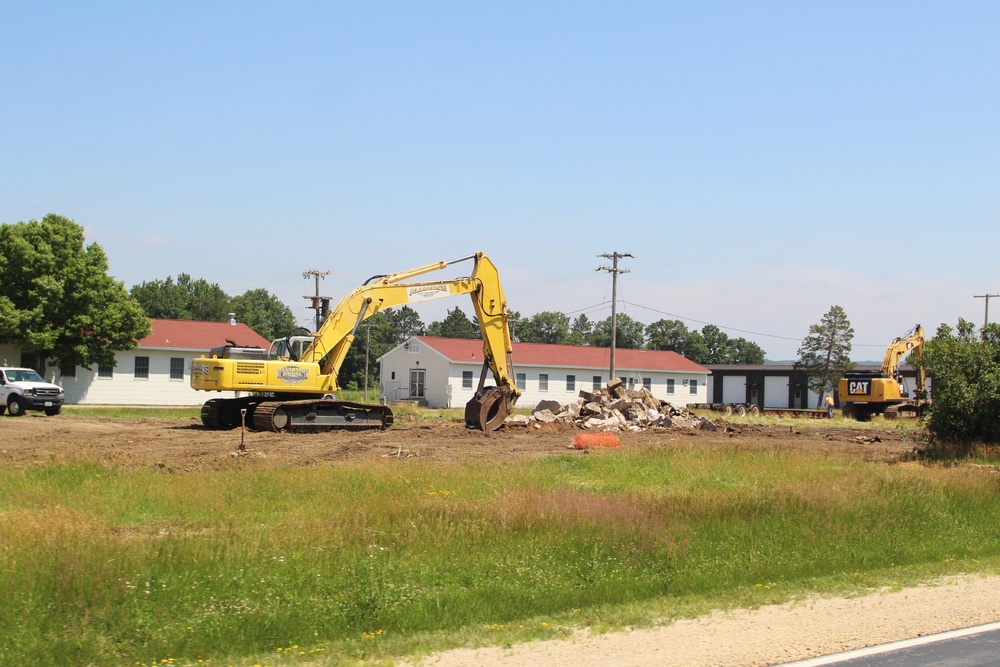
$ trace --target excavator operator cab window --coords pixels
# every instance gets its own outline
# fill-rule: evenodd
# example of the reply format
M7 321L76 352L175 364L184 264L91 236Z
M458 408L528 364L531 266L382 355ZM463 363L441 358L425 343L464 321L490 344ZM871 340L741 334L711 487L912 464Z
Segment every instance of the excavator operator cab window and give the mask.
M290 359L301 360L305 352L314 339L310 336L293 336L289 338L281 338L273 341L269 352L268 358L272 360L279 359Z
M285 359L289 358L287 352L287 345L284 339L278 339L273 341L269 350L268 360Z

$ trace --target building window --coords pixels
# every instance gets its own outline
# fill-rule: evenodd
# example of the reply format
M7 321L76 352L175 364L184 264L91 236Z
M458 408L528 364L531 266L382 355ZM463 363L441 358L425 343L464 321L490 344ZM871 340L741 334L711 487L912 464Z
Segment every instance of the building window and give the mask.
M145 356L136 356L134 366L134 377L140 379L148 379L149 375L149 357Z
M185 362L184 358L170 358L170 379L175 380L184 380Z
M539 374L539 391L548 391L548 374Z
M103 378L112 378L113 376L114 367L111 365L99 364L98 369L98 377Z
M697 380L693 379L692 379L689 384L689 393L693 395L697 394L697 390L698 386Z
M523 391L526 389L526 373L516 373L515 378L517 388Z
M601 389L601 381L602 379L600 375L592 376L592 389L596 391Z
M646 377L642 379L642 385L647 391L651 391L651 378Z
M575 375L566 375L566 389L570 392L575 391Z
M675 380L671 378L672 379L667 379L666 384L667 389L666 390L667 395L673 395L675 392Z
M76 365L60 365L60 375L64 378L76 378Z
M418 342L412 341L405 345L405 348L411 353L415 354L420 352L420 348Z
M462 371L462 388L467 389L471 389L473 386L473 371Z
M20 358L20 366L27 368L33 368L38 370L40 365L38 355L34 352L22 352ZM44 367L42 367L40 374L44 375Z

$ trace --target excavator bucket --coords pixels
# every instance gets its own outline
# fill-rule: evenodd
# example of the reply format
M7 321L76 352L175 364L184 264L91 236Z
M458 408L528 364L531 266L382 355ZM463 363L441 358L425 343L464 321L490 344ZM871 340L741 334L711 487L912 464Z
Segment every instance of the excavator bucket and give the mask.
M475 397L466 404L465 419L466 427L483 430L488 433L501 427L510 413L511 407L509 392L501 387L487 387L477 393Z

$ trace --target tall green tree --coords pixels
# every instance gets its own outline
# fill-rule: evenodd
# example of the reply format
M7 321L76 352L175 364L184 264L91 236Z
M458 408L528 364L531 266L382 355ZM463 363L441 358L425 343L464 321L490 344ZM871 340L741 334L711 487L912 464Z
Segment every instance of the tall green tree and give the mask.
M481 336L479 329L474 320L470 319L458 306L449 310L444 320L433 322L428 328L428 335L440 337L473 339Z
M757 344L740 337L731 341L732 350L732 363L739 364L765 364L766 352Z
M684 348L690 336L690 332L682 321L661 319L646 326L647 344L648 349L657 350L673 351L683 353Z
M727 364L732 363L733 350L731 344L731 340L728 335L715 325L705 325L701 331L701 335L707 349L707 357L706 361L698 363L721 364Z
M140 304L148 318L169 319L191 319L185 316L187 297L174 281L172 276L163 281L156 281L144 282L131 288L130 294Z
M1000 324L987 324L978 332L972 323L960 318L956 330L942 323L933 338L927 342L918 361L933 378L933 398L927 424L933 443L932 449L960 446L958 453L966 454L971 443L1000 444L1000 421L996 418L1000 410Z
M678 320L659 320L646 327L647 343L648 349L674 351L697 363L703 364L712 363L711 354L707 343L701 332L694 330L689 330L684 323Z
M821 407L824 394L835 391L840 378L854 366L850 360L851 342L855 333L844 311L840 306L833 305L818 324L811 325L807 335L798 351L799 358L794 367L807 371L809 378L809 388L818 394L817 408Z
M406 305L389 309L381 312L389 324L390 337L388 342L393 346L400 344L412 336L423 335L427 329L417 313L413 308Z
M294 315L289 307L265 289L254 289L246 292L230 300L228 310L236 315L237 320L243 322L256 332L265 338L271 340L288 335L297 325Z
M103 249L96 243L85 245L83 228L67 218L50 213L41 220L0 225L0 340L13 344L53 361L53 365L78 365L88 368L95 364L115 364L115 351L135 349L137 340L150 333L150 324L138 302L130 296L123 285L108 275L108 262Z
M225 321L230 311L230 298L217 283L209 283L204 279L194 279L189 274L180 273L175 282L171 275L164 281L156 280L142 283L132 287L131 294L142 306L147 316L152 318L183 319L199 321Z
M569 334L564 342L565 344L582 346L583 345L589 344L589 340L593 330L593 324L586 314L579 314L573 321Z
M617 320L615 342L616 348L641 349L645 341L645 325L625 314L617 314ZM608 318L596 324L590 338L591 344L598 347L610 347L612 338L612 317Z
M563 344L569 336L570 330L570 318L562 313L553 311L544 311L534 315L526 321L522 320L518 340L522 342L528 342L554 344Z

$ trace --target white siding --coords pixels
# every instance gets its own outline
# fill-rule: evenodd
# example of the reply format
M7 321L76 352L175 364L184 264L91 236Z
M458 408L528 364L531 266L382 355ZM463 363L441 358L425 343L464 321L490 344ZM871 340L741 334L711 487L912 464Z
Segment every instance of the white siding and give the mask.
M411 370L424 370L424 401L431 407L448 407L450 391L454 391L451 375L454 371L447 359L421 341L411 339L381 358L380 394L389 403L399 400L413 400L417 398L410 395L409 379ZM461 386L461 375L459 371L457 385Z
M112 378L98 377L98 368L95 364L90 370L78 365L75 370L75 377L64 377L58 367L46 366L43 375L49 380L62 386L65 392L67 404L104 405L154 405L199 406L211 397L234 396L234 392L223 392L213 393L193 390L190 385L190 373L191 361L205 351L165 350L144 348L115 354L116 362ZM0 364L20 366L20 348L10 345L0 345ZM149 357L149 378L135 378L135 360L137 356ZM170 379L171 358L183 358L183 379Z
M428 405L435 407L447 407L449 403L449 380L452 372L449 361L436 352L429 354L420 354L419 366L415 366L411 368L421 368L425 370L425 398Z
M116 353L116 363L112 377L98 377L98 369L96 365L90 370L80 367L76 367L76 377L62 377L56 368L56 381L66 390L66 403L92 405L148 405L199 406L211 398L235 396L235 392L212 392L198 391L190 387L190 370L192 360L202 355L203 351L138 349L130 351ZM135 360L137 356L149 357L149 378L135 378ZM183 358L183 379L170 379L171 358Z
M10 367L11 366L20 366L21 354L20 348L7 344L0 344L0 366ZM49 379L48 375L45 379Z
M409 371L413 368L425 369L425 399L428 406L438 408L462 408L473 396L479 382L483 362L456 362L450 360L422 342L412 340L392 350L381 358L381 393L388 403L407 399ZM515 360L514 373L525 375L525 385L517 406L521 408L531 408L546 399L566 404L574 400L581 390L592 391L592 378L600 375L602 384L607 381L608 369L518 365ZM650 378L650 390L654 396L680 406L693 402L707 402L707 373L654 372L623 368L618 375L624 378L635 378L635 388L642 387L642 378ZM462 388L462 371L471 371L473 376L472 388ZM543 374L548 374L548 390L540 390L539 376ZM667 378L674 379L675 392L672 396L667 394ZM575 390L567 390L567 375L575 375ZM494 384L492 374L487 372L487 387ZM418 349L415 353L410 347L414 341ZM690 393L694 381L695 394Z

